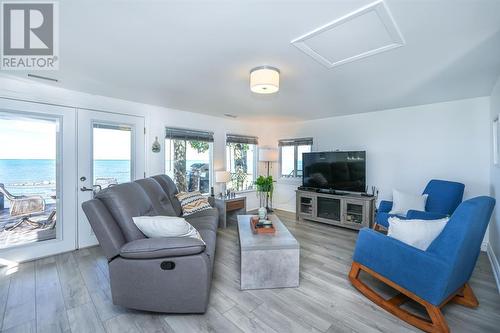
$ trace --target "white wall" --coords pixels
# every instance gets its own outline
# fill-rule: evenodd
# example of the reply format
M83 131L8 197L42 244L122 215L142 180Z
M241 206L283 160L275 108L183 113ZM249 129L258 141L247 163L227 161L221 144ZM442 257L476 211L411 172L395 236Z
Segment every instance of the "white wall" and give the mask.
M497 280L497 285L500 292L500 266L499 262L500 258L500 210L498 206L500 203L500 166L496 166L491 163L490 166L491 188L491 194L497 201L497 205L491 222L489 226L489 239L488 254L492 263L494 273ZM491 121L500 115L500 78L499 78L492 92L490 99L490 111Z
M156 135L163 145L164 130L166 126L213 131L215 137L213 157L214 161L214 170L225 169L225 133L230 132L240 134L259 135L258 124L246 123L236 120L198 114L113 98L73 91L14 77L0 77L0 97L9 98L39 103L44 103L72 107L81 111L94 110L135 115L144 117L147 129L146 150L146 171L148 176L164 172L164 163L163 146L161 153L153 153L150 149ZM258 199L254 191L243 194L247 197L247 209L258 209ZM215 190L219 191L217 185Z
M341 150L365 150L367 154L367 186L376 185L380 190L380 199L390 199L393 188L420 193L431 178L447 179L466 183L465 198L489 194L490 137L489 106L489 97L485 97L396 109L309 121L278 127L274 134L275 138L314 137L314 151ZM294 191L299 183L278 181L274 206L281 209L295 211L295 196Z

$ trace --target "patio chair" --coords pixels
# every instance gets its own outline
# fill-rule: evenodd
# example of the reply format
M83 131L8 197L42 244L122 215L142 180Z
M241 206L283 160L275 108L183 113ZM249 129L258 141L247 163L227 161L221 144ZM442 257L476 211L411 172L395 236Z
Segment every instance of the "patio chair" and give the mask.
M21 219L16 223L12 226L7 229L11 230L22 224L23 222L28 221L29 223L29 217L35 214L43 213L45 210L45 201L42 196L38 195L34 195L26 196L23 195L19 196L14 195L7 191L4 184L0 184L0 193L10 202L10 206L9 213L11 217L20 217Z

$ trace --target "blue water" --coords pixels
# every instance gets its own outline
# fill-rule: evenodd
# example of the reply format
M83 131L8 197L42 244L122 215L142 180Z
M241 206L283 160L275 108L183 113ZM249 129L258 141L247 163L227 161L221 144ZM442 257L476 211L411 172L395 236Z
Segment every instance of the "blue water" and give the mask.
M56 160L10 159L0 159L0 183L3 183L8 191L15 195L38 194L48 198L56 193ZM107 178L114 178L120 183L130 181L130 161L126 160L95 160L94 177Z

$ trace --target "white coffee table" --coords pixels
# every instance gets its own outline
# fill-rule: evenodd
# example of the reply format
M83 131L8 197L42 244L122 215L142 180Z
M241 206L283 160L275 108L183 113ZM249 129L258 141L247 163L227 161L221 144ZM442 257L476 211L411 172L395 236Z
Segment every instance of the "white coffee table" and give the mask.
M252 215L238 215L238 226L241 260L241 269L240 286L241 290L250 289L279 288L288 287L299 287L299 266L300 248L299 244L295 238L283 224L276 215L269 215L277 232L273 234L257 234L253 233L250 223L250 219Z

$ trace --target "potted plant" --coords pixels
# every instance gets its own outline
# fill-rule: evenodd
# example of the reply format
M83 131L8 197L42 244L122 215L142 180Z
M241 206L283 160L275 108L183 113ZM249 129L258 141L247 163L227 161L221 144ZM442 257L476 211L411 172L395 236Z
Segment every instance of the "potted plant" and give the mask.
M256 179L255 184L257 193L259 196L260 203L260 207L264 207L264 203L268 211L270 211L269 204L269 200L273 201L272 200L273 188L274 190L273 180L272 176L260 176Z

